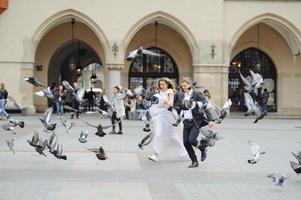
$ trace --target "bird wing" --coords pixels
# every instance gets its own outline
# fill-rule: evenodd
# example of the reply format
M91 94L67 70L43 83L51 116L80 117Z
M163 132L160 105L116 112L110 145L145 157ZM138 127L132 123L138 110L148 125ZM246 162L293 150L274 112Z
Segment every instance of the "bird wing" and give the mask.
M82 121L89 126L91 126L95 128L98 128L98 126L94 125L83 119L80 120Z
M119 120L113 124L112 125L102 126L103 131L105 129L106 129L110 128L118 124L121 120L122 119Z
M62 80L62 85L68 90L74 92L74 88L72 87L68 81L64 80L63 82Z
M242 72L239 72L241 78L245 85L250 86L251 84L251 82L240 73Z
M157 56L160 57L164 55L162 54L156 53L150 50L144 49L142 47L142 52L141 50L142 54L153 56Z
M52 106L50 107L44 112L43 119L47 124L49 124L51 120L51 116L53 111L53 107Z
M9 101L13 102L14 106L18 109L21 110L21 107L20 106L14 98L10 95L8 95L8 97Z
M79 110L73 108L67 105L62 106L67 110L72 110L70 111L78 112Z
M126 59L130 61L131 60L135 59L138 54L138 50L140 49L136 49L128 53L128 55Z
M254 105L254 103L253 99L250 94L245 92L244 95L245 104L248 109L248 110L252 109L252 105Z
M272 178L274 182L278 182L279 180L279 176L277 174L273 173L271 174L270 174L266 177L271 178Z
M95 153L99 153L99 148L86 148L87 150Z

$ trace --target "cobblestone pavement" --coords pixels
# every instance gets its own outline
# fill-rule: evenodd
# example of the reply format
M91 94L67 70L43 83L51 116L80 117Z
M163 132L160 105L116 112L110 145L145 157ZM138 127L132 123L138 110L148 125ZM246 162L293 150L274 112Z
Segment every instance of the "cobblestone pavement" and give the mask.
M146 158L152 153L152 145L148 146L143 151L138 148L137 144L145 134L142 130L143 122L124 120L124 135L107 135L103 138L95 137L93 128L85 126L80 120L74 120L75 126L69 134L65 133L57 117L53 115L53 121L58 123L57 133L59 134L59 140L63 142L65 153L68 157L67 161L58 160L48 153L46 157L40 156L25 141L30 138L34 130L38 129L43 137L50 137L43 130L40 122L36 116L22 117L18 115L13 118L24 120L27 126L23 129L16 129L18 134L14 135L0 130L0 200L55 200L59 199L86 200L92 199L111 200L119 199L138 200L178 200L182 199L189 200L233 200L237 199L246 200L265 200L269 199L290 200L301 198L301 177L294 173L290 166L289 161L294 159L290 152L301 151L301 128L301 120L295 119L265 119L254 125L251 118L228 118L221 124L214 127L224 138L216 143L216 145L208 150L208 157L198 168L190 169L186 167L191 163L188 158L184 159L177 157L175 149L171 147L162 151L158 163L154 163ZM266 153L258 164L250 165L246 162L251 154L248 144L248 140L254 140ZM272 181L265 176L271 173L283 173L290 177L283 188L273 185ZM102 145L107 152L109 159L105 161L100 161L90 152L85 148L95 148ZM16 155L12 154L5 145L5 140L15 136ZM78 142L80 130L89 130L88 142L84 145ZM81 116L95 124L100 121L97 116ZM101 120L103 124L110 124L109 119ZM0 124L5 122L0 120Z

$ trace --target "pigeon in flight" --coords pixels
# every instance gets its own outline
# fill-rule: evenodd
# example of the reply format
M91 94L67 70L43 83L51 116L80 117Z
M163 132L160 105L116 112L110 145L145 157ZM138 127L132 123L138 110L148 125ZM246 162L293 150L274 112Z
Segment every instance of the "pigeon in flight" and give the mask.
M301 164L299 164L293 161L290 161L291 166L294 171L298 174L300 174L301 172Z
M126 56L126 60L131 61L135 59L137 57L143 54L146 55L158 57L161 57L165 55L157 53L156 53L153 51L142 48L144 47L139 47L139 48L134 50L130 52L129 53L127 57Z
M249 93L244 93L245 104L248 109L246 113L245 112L245 116L247 116L253 113L255 113L256 117L255 121L252 123L256 123L260 120L263 119L266 114L266 112L264 112L259 104L255 101L253 99Z
M15 153L14 144L15 138L13 138L9 140L6 140L6 144L10 150L11 151L12 151L14 155Z
M217 133L218 132L214 132L211 130L203 128L200 129L201 134L205 136L205 140L207 141L208 146L213 146L215 145L215 141L223 139L224 138Z
M298 152L298 154L296 154L293 152L291 152L293 156L297 159L298 162L301 166L301 152Z
M259 162L261 155L265 154L265 152L261 152L259 146L257 144L256 145L254 141L249 141L249 144L251 149L252 155L252 159L249 159L248 162L250 164L254 164L258 162Z
M47 98L51 100L54 100L55 98L51 90L50 91L50 87L47 88L42 90L34 93L35 94L38 96L46 97Z
M87 142L88 132L89 131L81 131L80 138L79 136L79 141L82 143L86 143Z
M11 101L18 110L21 110L21 107L14 98L10 95L8 95L8 100Z
M68 81L64 80L63 82L62 80L62 84L66 89L67 90L71 92L72 92L73 97L80 103L80 101L81 103L83 98L85 91L86 90L78 89L77 93L75 90L70 84Z
M69 131L74 125L74 123L64 119L61 117L60 116L60 120L62 124L65 128L66 133L69 133Z
M97 132L94 134L100 137L102 137L106 135L106 133L102 130L110 128L114 126L120 122L120 120L115 123L116 124L105 126L100 125L102 124L97 125L97 126L92 124L87 121L83 119L81 119L84 123L97 129Z
M58 137L55 132L54 130L48 140L47 144L47 148L48 148L50 153L52 153L54 149L57 144Z
M63 155L63 144L61 143L57 145L57 149L52 151L51 153L58 159L60 159L67 160L67 156L65 155Z
M24 121L20 121L15 119L11 119L10 117L9 122L11 123L15 125L15 126L19 126L20 128L24 128L25 124Z
M40 139L39 139L37 144L35 145L35 149L39 154L44 156L47 157L45 153L44 152L44 151L46 147L48 142L47 139L44 139L43 141Z
M66 105L62 106L64 107L64 109L75 112L79 112L79 110L75 109L70 106Z
M56 123L52 124L50 123L51 121L51 116L53 111L53 107L49 107L44 113L43 118L40 118L40 120L43 124L47 131L53 131L56 127Z
M274 182L275 185L278 186L283 186L285 180L289 179L288 178L287 176L283 174L284 175L281 175L273 173L274 174L271 174L266 177L274 179L271 181Z
M14 131L14 127L16 127L16 125L12 123L8 122L6 123L1 125L2 129L6 131L13 133L11 134L16 134L15 129Z
M261 88L264 82L263 79L262 75L258 74L260 73L255 73L251 70L250 69L250 73L252 77L252 83L251 83L253 88L255 89L260 88Z
M105 151L101 145L99 148L89 148L91 149L87 148L87 150L88 150L95 153L97 158L100 160L104 160L108 159L108 156L107 156Z
M143 147L146 146L151 143L154 137L154 133L152 131L148 133L141 141L138 145L139 148L143 150Z
M24 77L24 80L29 83L37 87L44 87L45 89L45 86L34 77Z
M27 140L27 141L29 144L30 145L33 147L36 147L38 145L39 139L39 133L36 131L35 131L31 139L32 140Z
M215 105L211 104L213 105L213 110L215 110L218 114L218 119L214 122L220 124L226 117L230 112L230 108L232 104L232 103L231 99L228 99L223 106L222 109L218 109Z

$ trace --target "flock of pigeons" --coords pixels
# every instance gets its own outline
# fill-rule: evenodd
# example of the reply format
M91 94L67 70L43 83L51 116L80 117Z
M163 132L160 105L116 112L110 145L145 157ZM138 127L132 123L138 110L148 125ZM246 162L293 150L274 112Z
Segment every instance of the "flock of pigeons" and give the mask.
M44 133L51 133L49 138L42 138L37 130L34 132L31 140L27 140L28 144L36 150L39 154L47 157L45 152L46 148L55 158L60 159L67 160L67 156L63 152L63 143L58 141L58 136L55 131L57 124L51 122L51 116L54 108L50 107L44 113L43 118L39 118L44 128ZM244 93L245 105L248 109L244 116L255 114L256 116L255 123L264 118L266 114L255 99L256 95L255 90L263 86L263 76L250 70L251 79L245 77L240 73L241 78L244 83ZM218 108L214 103L209 100L205 103L194 101L184 101L185 106L192 109L197 105L201 112L209 111L214 117L215 123L220 123L228 116L232 103L230 99L225 102L222 108ZM154 137L154 133L151 129L152 118L158 113L151 113L147 109L143 114L142 119L145 124L143 131L148 133L138 145L141 149L151 143ZM25 77L25 81L37 87L43 87L41 91L35 93L36 95L45 97L54 102L55 97L49 87L47 88L34 77ZM144 95L149 96L153 104L156 104L157 98L157 94L155 90L146 90L140 86L132 91L128 90L126 92L128 97L134 97L138 95ZM208 142L209 146L214 146L216 141L224 138L216 132L201 127L200 132ZM7 122L1 125L1 129L16 135L15 127L24 128L25 122L9 118ZM261 152L259 146L253 141L249 141L252 154L252 158L248 160L249 165L258 163L261 157L266 152ZM130 61L143 54L154 56L165 56L140 47L129 53L126 59ZM67 81L63 81L62 84L66 90L70 92L77 101L81 104L84 93L84 90L75 90ZM96 129L95 136L103 137L107 134L103 131L112 127L114 125L105 126L92 124L84 119L80 119L83 123ZM292 153L299 163L292 161L290 163L292 168L297 174L301 174L301 151L298 154ZM98 160L106 160L108 157L102 146L98 148L94 148L86 149L96 154ZM285 175L271 174L267 176L273 179L274 184L281 186L287 178ZM103 96L109 108L108 112L96 108L96 112L90 113L99 113L106 116L111 117L113 111L112 106L107 97ZM178 126L182 120L182 113L178 113L172 106L169 110L173 113L175 121L172 126ZM60 121L64 128L67 135L71 129L75 124L61 117ZM87 143L88 131L82 131L78 139L80 143ZM14 144L15 138L6 141L8 148L15 154ZM17 108L22 110L14 98L8 95L8 100L12 101ZM64 109L74 112L80 111L64 104ZM196 88L200 87L197 82L193 82L193 87ZM179 89L177 96L182 92Z

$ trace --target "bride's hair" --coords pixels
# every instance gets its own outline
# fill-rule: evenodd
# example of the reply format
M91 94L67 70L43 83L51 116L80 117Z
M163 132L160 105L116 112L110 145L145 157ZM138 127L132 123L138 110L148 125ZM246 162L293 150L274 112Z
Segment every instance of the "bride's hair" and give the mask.
M157 89L160 90L161 90L160 85L159 85L161 81L163 81L167 84L167 88L170 89L174 90L175 88L174 84L173 83L170 79L166 77L161 77L163 78L158 79L157 84Z

